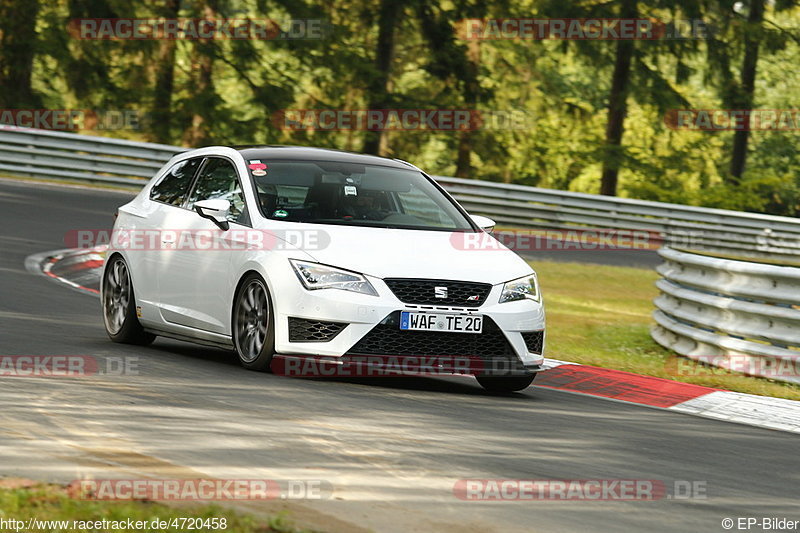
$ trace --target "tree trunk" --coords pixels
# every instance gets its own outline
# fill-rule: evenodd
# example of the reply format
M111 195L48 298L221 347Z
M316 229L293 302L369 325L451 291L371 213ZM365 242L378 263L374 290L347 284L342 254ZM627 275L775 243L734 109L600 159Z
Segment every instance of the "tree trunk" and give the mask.
M463 90L463 96L467 109L474 113L476 110L480 94L479 76L480 50L479 40L470 40L467 45L466 69ZM459 140L455 176L461 178L470 178L472 173L471 156L473 149L474 125L471 121L470 128L459 133Z
M456 164L455 177L464 178L469 178L472 170L471 164L472 142L472 131L465 131L459 132Z
M192 62L194 97L192 101L192 110L190 127L183 134L183 144L193 147L203 146L211 143L210 126L208 117L215 104L215 89L213 81L213 69L215 50L213 39L200 39L195 44ZM216 0L205 0L202 11L205 19L213 19L217 18Z
M624 130L624 123L627 110L627 98L629 90L631 64L635 43L631 40L617 40L615 62L610 93L604 148L604 154L600 193L606 195L615 196L617 192L618 175L621 164L621 143ZM634 0L625 0L619 17L626 19L634 19L638 17Z
M152 141L162 143L170 143L172 139L170 133L170 129L172 117L172 95L174 87L174 72L176 41L172 39L162 39L159 45L155 71L154 97L151 112L151 132L150 137ZM163 17L173 20L179 16L180 0L166 0L163 11Z
M744 55L741 72L741 84L735 105L735 109L751 110L754 103L754 95L760 39L758 32L762 26L764 11L764 0L751 0L744 42ZM749 128L735 131L730 169L731 181L737 185L740 181L745 169L748 143L749 139Z
M470 40L464 45L456 44L456 35L453 23L467 15L475 17L486 13L469 9L465 11L443 11L437 16L431 7L431 3L424 0L419 0L415 6L416 15L421 27L422 33L427 41L432 53L432 58L429 64L430 71L437 77L452 84L457 84L460 90L464 107L472 112L476 111L478 104L481 99L481 89L479 81L480 57L480 45L478 40ZM457 144L455 177L470 178L472 174L471 158L475 140L475 133L473 129L478 123L478 117L474 117L468 128L457 132Z
M381 0L379 11L378 26L378 37L374 67L375 72L368 86L368 109L386 109L389 105L389 86L391 70L391 63L393 58L395 45L395 28L402 9L402 0ZM384 155L387 150L387 145L385 137L385 131L367 131L364 139L363 152L378 155Z
M0 6L0 88L0 101L3 107L14 108L35 108L41 106L40 98L34 92L31 86L36 36L36 21L40 5L38 0L5 0Z

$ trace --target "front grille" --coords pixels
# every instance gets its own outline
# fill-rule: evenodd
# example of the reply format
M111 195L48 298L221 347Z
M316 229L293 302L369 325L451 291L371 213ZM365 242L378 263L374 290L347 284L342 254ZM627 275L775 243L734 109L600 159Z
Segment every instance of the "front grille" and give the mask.
M544 331L541 330L537 331L522 332L521 334L524 340L526 346L529 353L541 354L543 349Z
M460 281L401 278L390 278L383 280L401 302L413 304L470 307L478 307L485 302L492 288L492 284Z
M288 321L290 342L328 342L338 335L347 325L347 323L332 322L289 317Z
M404 356L472 356L484 358L504 358L510 361L518 361L515 352L498 326L489 317L484 317L483 332L478 334L444 332L408 331L399 329L400 312L396 311L386 317L349 350L346 355L381 355Z

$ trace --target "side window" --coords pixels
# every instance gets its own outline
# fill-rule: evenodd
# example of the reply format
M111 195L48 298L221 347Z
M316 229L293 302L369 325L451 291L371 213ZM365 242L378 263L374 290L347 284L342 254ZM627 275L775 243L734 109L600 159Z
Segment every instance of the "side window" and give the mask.
M234 166L230 161L220 158L209 158L201 169L195 185L190 195L187 207L192 210L196 201L214 199L226 199L230 204L228 220L242 224L249 224L243 192Z
M194 158L177 163L170 168L158 184L151 189L150 195L150 199L156 201L165 203L176 206L181 206L186 198L193 177L203 158Z

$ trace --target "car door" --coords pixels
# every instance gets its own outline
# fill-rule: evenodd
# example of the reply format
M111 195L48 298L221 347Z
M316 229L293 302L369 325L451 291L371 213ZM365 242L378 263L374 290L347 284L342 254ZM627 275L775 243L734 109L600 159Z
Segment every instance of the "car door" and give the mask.
M246 232L251 227L240 178L232 161L223 157L207 157L201 166L181 213L176 214L164 220L164 239L173 239L172 244L166 243L158 277L163 319L172 323L221 334L229 334L231 287L231 269L237 255L243 252ZM220 229L212 220L202 217L193 209L196 202L211 199L226 199L230 205L228 217L229 226L227 230Z
M159 265L162 261L162 230L171 218L184 212L184 205L188 197L194 177L202 162L202 156L180 161L174 164L159 178L157 183L150 189L149 202L145 202L130 218L133 222L125 228L126 234L117 235L122 242L127 243L128 257L137 292L137 300L142 301L145 315L144 320L155 319L157 312L151 317L154 307L159 307L158 278Z

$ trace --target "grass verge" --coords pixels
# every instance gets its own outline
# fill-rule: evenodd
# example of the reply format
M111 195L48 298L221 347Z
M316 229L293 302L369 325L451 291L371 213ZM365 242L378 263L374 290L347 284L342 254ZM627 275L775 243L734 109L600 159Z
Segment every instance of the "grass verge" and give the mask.
M800 400L800 386L767 379L750 377L690 362L681 363L680 376L676 368L676 355L660 346L650 337L649 328L653 321L651 314L654 309L653 299L659 294L654 284L659 276L654 270L623 267L541 261L531 262L538 274L547 312L547 340L546 355L552 358L664 378L711 387L752 394Z
M261 519L215 505L190 505L171 506L149 501L124 501L120 502L84 500L72 498L64 486L0 479L0 530L10 531L80 532L95 531L134 532L172 532L199 531L234 533L294 533L298 532L282 514L267 519ZM28 528L30 519L37 519L39 527ZM23 521L15 527L9 520ZM153 524L154 520L164 521L168 524ZM137 528L136 522L143 522L145 527ZM127 528L129 519L134 524L133 528ZM93 524L83 524L74 522L93 522ZM222 518L226 527L220 527ZM107 521L104 528L103 520Z

